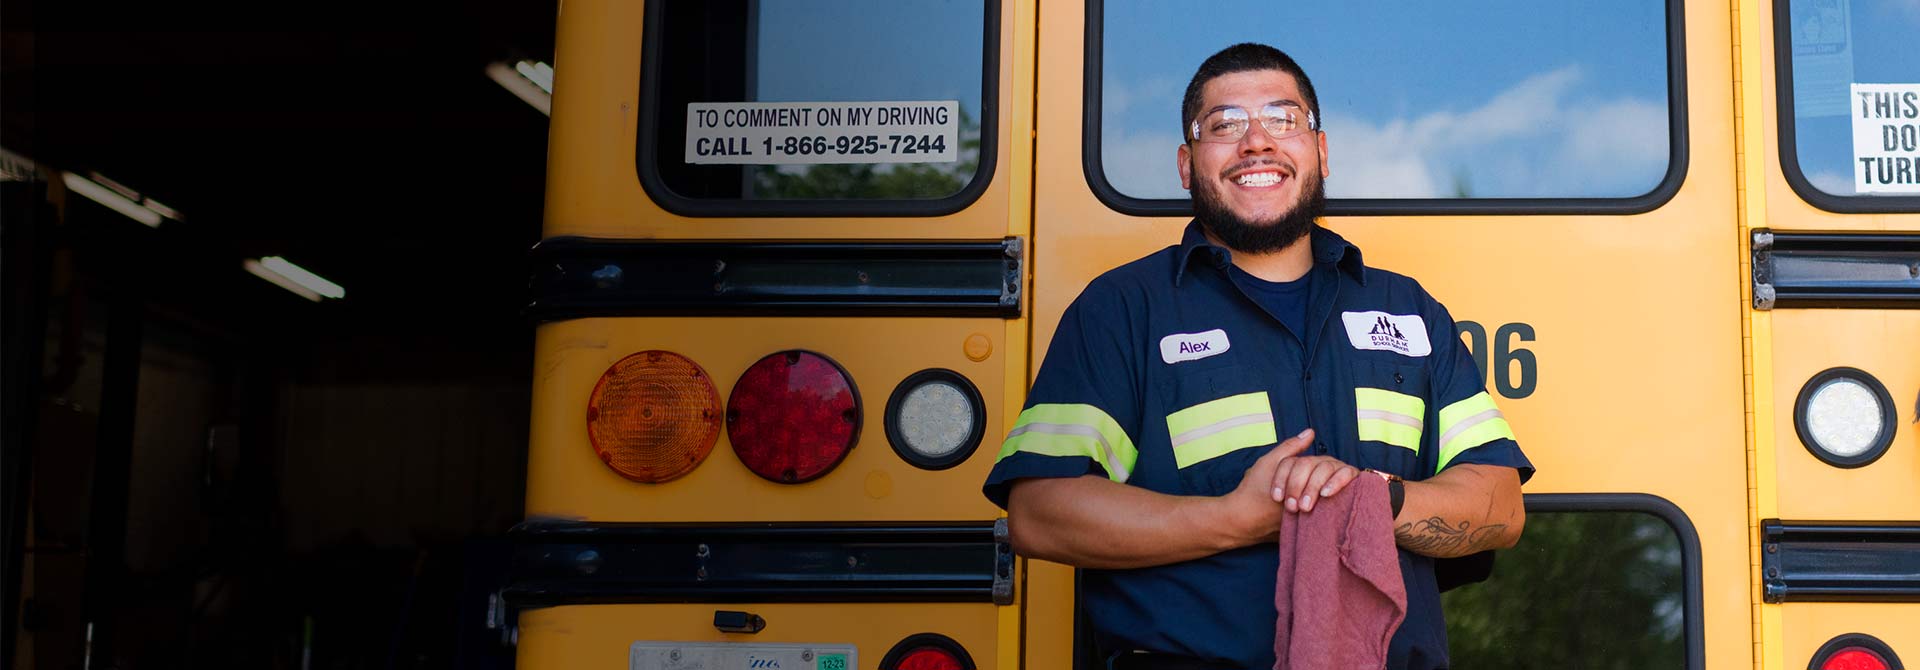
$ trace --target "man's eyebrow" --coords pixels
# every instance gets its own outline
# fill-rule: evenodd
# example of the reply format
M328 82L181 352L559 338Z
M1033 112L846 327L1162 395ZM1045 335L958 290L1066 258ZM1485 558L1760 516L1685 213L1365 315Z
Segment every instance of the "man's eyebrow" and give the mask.
M1265 103L1265 105L1274 105L1290 107L1297 109L1304 109L1304 106L1298 102L1286 99L1277 99ZM1237 105L1225 104L1213 106L1198 115L1203 117L1225 109L1238 107Z

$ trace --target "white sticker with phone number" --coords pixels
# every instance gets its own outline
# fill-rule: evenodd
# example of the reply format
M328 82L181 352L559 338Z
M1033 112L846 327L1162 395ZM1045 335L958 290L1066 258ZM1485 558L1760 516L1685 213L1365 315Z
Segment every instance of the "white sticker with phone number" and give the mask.
M849 644L770 644L671 642L635 642L631 644L629 670L854 670L858 667L856 646Z
M692 164L948 163L959 160L959 102L951 101L695 103L687 104L685 162Z

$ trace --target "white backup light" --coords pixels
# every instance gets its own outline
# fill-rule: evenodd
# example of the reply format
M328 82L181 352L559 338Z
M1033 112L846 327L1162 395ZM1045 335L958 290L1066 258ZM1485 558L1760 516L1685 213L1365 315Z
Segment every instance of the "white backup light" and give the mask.
M924 456L938 458L949 456L962 447L974 420L970 404L959 389L946 382L929 382L911 390L903 401L901 411L902 434L909 448Z
M1834 368L1814 376L1803 388L1796 403L1795 422L1801 440L1812 454L1828 464L1846 468L1861 467L1878 459L1890 445L1896 428L1891 398L1884 386L1865 372L1851 368Z
M890 443L903 459L918 467L935 470L948 468L963 462L979 446L985 425L984 403L975 387L961 375L950 370L932 369L919 372L907 378L896 388L888 402L885 425Z

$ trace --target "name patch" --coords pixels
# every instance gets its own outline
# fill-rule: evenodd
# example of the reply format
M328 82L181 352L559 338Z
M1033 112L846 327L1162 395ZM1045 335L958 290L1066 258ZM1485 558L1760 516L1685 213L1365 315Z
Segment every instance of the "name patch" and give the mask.
M1169 335L1160 340L1160 350L1164 362L1170 364L1201 359L1224 353L1230 349L1230 343L1227 335L1223 329L1216 329L1198 333Z
M1343 312L1341 317L1354 349L1390 351L1412 357L1424 357L1431 354L1432 348L1423 319L1418 315L1396 315L1378 311Z

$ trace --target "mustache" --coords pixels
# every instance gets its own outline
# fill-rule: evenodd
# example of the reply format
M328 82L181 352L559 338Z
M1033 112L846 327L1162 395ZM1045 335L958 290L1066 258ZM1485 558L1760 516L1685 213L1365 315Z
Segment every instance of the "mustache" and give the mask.
M1279 161L1272 157L1260 156L1241 161L1222 170L1220 176L1224 178L1237 173L1259 167L1273 166L1280 169L1285 177L1294 177L1296 170L1290 163Z

